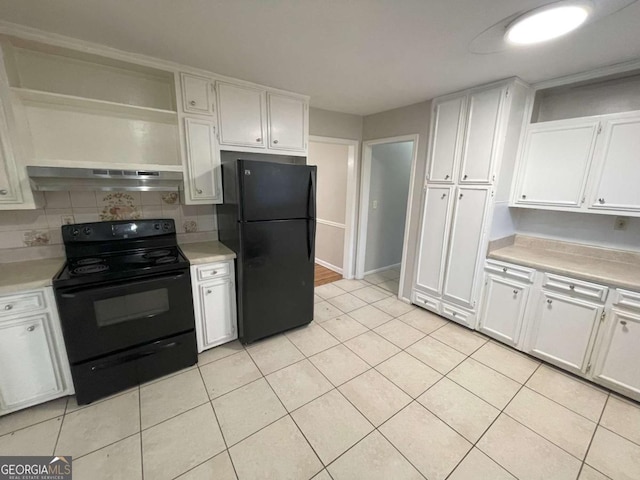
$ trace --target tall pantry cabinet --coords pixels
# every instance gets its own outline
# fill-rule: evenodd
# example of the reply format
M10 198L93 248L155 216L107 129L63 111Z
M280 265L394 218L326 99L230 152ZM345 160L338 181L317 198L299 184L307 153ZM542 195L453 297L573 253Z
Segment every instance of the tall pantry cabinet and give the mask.
M496 194L501 184L507 199L523 117L528 87L518 79L511 79L461 92L434 100L427 163L427 173L422 204L421 228L412 296L412 302L468 327L474 328L482 271L482 263L485 257Z

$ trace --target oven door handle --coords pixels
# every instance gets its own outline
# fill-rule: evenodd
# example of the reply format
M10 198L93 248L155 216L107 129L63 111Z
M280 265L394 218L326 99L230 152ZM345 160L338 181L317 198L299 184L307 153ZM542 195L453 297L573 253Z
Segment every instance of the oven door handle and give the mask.
M183 272L178 274L160 274L144 277L138 277L133 280L126 280L113 283L106 282L88 287L80 287L69 289L61 289L62 293L59 295L63 298L74 298L79 293L83 293L100 292L101 294L124 286L134 286L161 280L178 280L184 277L188 272Z
M110 361L98 364L91 367L91 371L97 371L102 370L126 363L134 361L157 354L161 351L166 349L175 347L181 344L179 342L172 342L167 344L155 347L155 350L148 350L141 352L124 356Z

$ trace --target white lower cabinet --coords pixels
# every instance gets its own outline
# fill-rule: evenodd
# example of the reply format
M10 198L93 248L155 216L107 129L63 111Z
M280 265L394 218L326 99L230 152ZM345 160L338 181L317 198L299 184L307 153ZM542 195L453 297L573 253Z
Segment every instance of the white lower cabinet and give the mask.
M592 376L593 380L612 389L620 392L640 401L640 312L633 313L613 308L607 318L607 327L601 330L600 341L595 355Z
M603 312L604 306L566 295L544 290L537 296L536 303L533 307L533 315L530 320L530 326L527 338L525 342L525 351L576 374L587 374L588 359L595 336L595 331L599 320Z
M200 352L218 345L232 341L238 337L237 328L236 303L234 275L233 260L211 264L192 266L192 281L198 350Z
M488 273L485 280L480 317L478 329L484 333L502 342L514 347L518 346L531 286L514 280L507 277Z
M49 287L43 290L27 292L21 294L2 297L0 301L7 299L7 305L20 305L28 302L21 300L38 296L46 299L46 303L35 307L31 312L13 313L11 308L4 310L0 320L0 415L73 393L69 367L52 291Z

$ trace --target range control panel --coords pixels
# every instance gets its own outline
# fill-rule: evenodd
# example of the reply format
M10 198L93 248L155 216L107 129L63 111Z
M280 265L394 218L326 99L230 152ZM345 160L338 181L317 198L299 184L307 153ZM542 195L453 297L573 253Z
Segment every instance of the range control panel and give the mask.
M176 233L175 227L175 223L173 219L156 219L152 220L135 220L113 221L97 222L66 225L62 226L62 236L64 243L85 242L103 242L111 240L119 240L139 238L145 238Z

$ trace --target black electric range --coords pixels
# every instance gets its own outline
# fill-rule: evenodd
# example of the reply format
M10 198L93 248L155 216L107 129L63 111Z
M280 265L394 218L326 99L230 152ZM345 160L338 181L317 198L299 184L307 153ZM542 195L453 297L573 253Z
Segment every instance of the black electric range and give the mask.
M53 282L66 347L78 403L83 404L194 364L197 360L194 317L189 262L178 247L174 221L170 219L117 221L66 225L61 228L68 260Z

